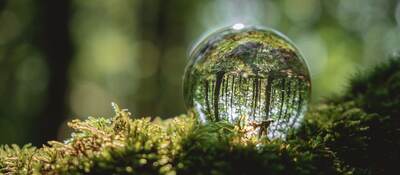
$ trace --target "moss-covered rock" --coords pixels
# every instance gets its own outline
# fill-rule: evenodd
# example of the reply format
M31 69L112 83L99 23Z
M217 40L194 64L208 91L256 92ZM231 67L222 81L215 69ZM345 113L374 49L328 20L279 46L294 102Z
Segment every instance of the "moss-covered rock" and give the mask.
M393 58L388 63L380 65L369 72L358 75L352 80L348 91L341 96L331 98L312 107L302 123L301 127L291 133L286 140L276 140L270 141L250 134L251 128L243 121L236 124L230 124L224 121L206 124L199 124L193 117L184 115L166 120L143 118L134 120L126 110L121 110L115 105L116 116L110 119L98 118L90 118L84 121L74 120L68 124L75 130L70 139L63 142L51 141L41 148L36 148L30 145L19 147L15 145L0 147L0 173L5 174L139 174L143 175L164 174L170 175L177 174L192 174L196 175L223 174L336 174L393 174L400 160L400 58Z

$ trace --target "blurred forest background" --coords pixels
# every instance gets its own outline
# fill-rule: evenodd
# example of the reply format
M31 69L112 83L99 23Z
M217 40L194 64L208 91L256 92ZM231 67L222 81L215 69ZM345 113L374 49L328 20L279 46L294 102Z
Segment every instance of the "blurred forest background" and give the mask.
M0 144L11 143L32 143L39 145L50 139L61 138L65 135L65 123L72 118L85 118L89 116L100 116L111 117L113 113L110 102L114 101L129 109L136 116L152 116L171 117L185 112L182 94L182 77L189 49L198 39L217 28L240 22L271 27L282 32L294 41L304 54L310 67L313 81L313 102L331 94L340 93L349 77L353 76L357 70L383 61L386 55L396 53L400 44L400 1L394 0L199 0L95 0L90 1L78 0L0 0Z

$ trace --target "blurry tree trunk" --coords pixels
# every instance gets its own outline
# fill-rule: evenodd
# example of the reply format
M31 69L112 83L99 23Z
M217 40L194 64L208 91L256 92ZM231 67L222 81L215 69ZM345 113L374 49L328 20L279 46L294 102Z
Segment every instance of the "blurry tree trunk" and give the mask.
M138 18L138 23L141 40L152 44L158 49L158 54L155 63L156 63L155 68L156 69L154 75L142 79L140 84L141 86L137 92L144 91L151 87L156 87L152 93L150 99L147 97L142 97L147 100L140 100L137 105L140 110L139 113L146 115L152 114L153 115L158 115L160 114L158 102L161 97L163 88L162 87L161 71L163 62L163 58L165 54L166 44L168 37L168 27L167 25L168 19L167 19L171 3L170 0L141 0L139 4L139 10L137 14ZM148 53L142 51L138 54L140 54L139 58L146 59ZM145 60L139 60L139 63L143 61Z
M0 0L0 12L2 12L6 5L6 1L4 0Z
M39 21L40 25L38 33L39 45L45 58L48 71L48 76L47 97L45 100L45 105L43 110L37 121L38 132L39 134L36 144L42 144L49 140L53 140L57 138L58 128L66 118L66 106L67 90L69 86L68 79L68 72L72 56L72 46L70 38L69 25L71 1L67 0L38 0L39 13L41 21Z
M165 81L165 77L170 75L165 73L165 64L168 59L180 59L178 58L166 58L166 54L168 50L178 46L186 46L184 43L187 30L185 23L188 17L192 15L191 8L198 2L182 0L140 0L138 4L139 9L136 13L138 25L140 40L153 44L157 50L157 57L155 62L155 70L152 76L144 78L138 83L140 86L137 94L142 96L147 95L140 93L152 89L152 93L150 98L144 97L145 100L137 101L138 110L139 114L156 116L157 115L161 115L166 116L170 115L162 104L164 102L173 103L177 104L177 102L170 99L166 99L166 94L170 88ZM139 63L144 61L149 55L154 56L143 50L139 50Z

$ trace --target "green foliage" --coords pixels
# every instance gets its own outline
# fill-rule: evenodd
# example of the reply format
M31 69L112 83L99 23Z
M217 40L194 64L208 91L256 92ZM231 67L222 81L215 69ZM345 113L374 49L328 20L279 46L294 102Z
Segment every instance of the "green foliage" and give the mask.
M165 120L145 118L141 119L132 119L126 110L121 110L114 104L116 115L112 119L98 118L90 118L84 121L76 120L71 121L68 125L75 130L69 139L62 143L53 141L41 148L37 148L27 145L21 148L15 145L0 147L0 173L5 174L139 174L143 175L158 174L172 175L177 174L192 174L196 175L207 174L348 174L391 174L396 171L396 166L400 160L400 124L399 120L400 98L398 90L400 86L400 59L396 58L374 69L368 73L357 76L352 81L349 91L342 96L332 98L311 108L300 127L289 134L286 140L266 140L252 133L252 126L246 123L245 117L238 124L230 124L224 121L205 124L200 124L191 116L182 115L171 119Z
M31 162L33 162L33 156L36 151L36 148L32 147L30 144L26 145L21 148L14 144L10 146L7 145L0 147L0 173L11 174L15 173L13 172L17 172L20 174L28 174L32 172L32 166Z

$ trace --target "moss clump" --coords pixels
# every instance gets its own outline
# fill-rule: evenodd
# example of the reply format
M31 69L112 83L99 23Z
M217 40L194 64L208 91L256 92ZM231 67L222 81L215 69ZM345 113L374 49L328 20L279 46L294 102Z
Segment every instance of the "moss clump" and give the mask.
M5 174L145 174L165 174L169 175L178 174L273 174L392 174L397 171L396 166L400 160L400 92L400 58L394 58L387 63L381 65L367 73L357 76L352 80L349 90L341 96L332 98L312 107L305 118L300 128L290 133L286 140L279 140L269 141L250 134L251 127L244 120L236 124L230 124L223 121L204 125L198 123L193 117L184 115L165 120L145 118L141 119L132 119L126 110L121 110L115 105L116 116L110 119L100 118L90 118L84 121L74 120L68 124L76 131L64 143L52 141L40 149L27 145L21 148L15 145L0 147L0 173Z

